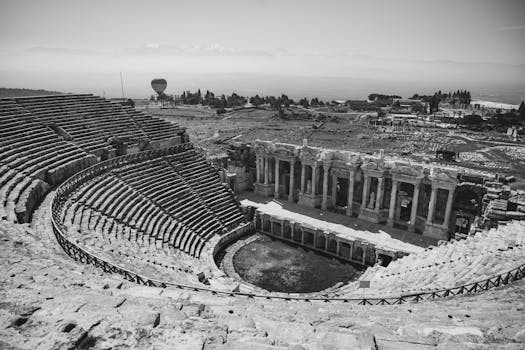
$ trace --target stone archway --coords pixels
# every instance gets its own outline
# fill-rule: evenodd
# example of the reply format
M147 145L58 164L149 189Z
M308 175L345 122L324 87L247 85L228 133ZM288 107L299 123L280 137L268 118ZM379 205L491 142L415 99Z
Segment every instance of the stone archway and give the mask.
M335 190L335 205L338 207L346 207L348 203L348 194L349 180L348 178L338 177L340 176L336 177L337 180Z
M398 221L406 223L410 222L411 215L414 190L414 185L410 183L401 182L399 187L398 198L398 203L397 209L399 212Z
M472 184L459 184L456 188L453 205L453 212L455 219L455 232L468 233L472 224L477 216L481 216L482 206L482 201L483 197L486 192L486 189L480 185Z

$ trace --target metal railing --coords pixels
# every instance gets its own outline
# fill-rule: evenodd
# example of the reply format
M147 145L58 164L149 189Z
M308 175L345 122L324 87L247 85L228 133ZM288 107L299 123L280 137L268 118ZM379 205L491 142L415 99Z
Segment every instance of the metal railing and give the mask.
M396 296L347 298L343 297L324 297L290 296L237 292L214 289L158 280L147 277L105 260L81 248L67 238L65 228L61 220L62 210L67 200L67 196L80 184L112 168L134 162L149 159L156 156L160 156L187 150L192 148L191 144L187 145L181 144L167 149L148 151L116 158L97 164L74 175L57 188L55 195L51 203L51 218L54 234L62 249L72 258L80 262L93 265L109 273L119 274L127 280L141 285L164 288L171 287L198 292L210 293L216 295L274 300L335 302L353 303L359 305L394 305L409 302L418 302L472 293L478 293L522 279L525 275L525 263L511 270L483 280L455 287L431 291L427 291Z

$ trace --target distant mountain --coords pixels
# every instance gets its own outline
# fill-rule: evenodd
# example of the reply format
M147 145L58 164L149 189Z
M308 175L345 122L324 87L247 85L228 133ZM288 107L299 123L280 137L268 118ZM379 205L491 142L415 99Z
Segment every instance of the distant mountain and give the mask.
M0 87L0 98L11 97L37 96L42 95L51 95L62 94L61 92L44 90L42 89L36 89L14 88L6 88L2 87L1 89Z
M168 81L167 94L180 94L185 90L196 91L200 89L204 91L209 90L217 94L229 94L235 92L244 96L285 94L294 99L305 97L311 98L316 97L326 100L366 99L370 93L391 94L409 97L416 93L421 94L432 94L439 90L446 92L461 89L469 90L474 99L513 104L518 104L525 99L525 83L480 82L469 79L455 79L448 82L427 80L381 79L372 79L349 77L329 77L269 74L231 73L188 73L152 71L153 72L122 72L125 97L136 98L147 98L155 93L150 86L151 79L158 77L164 78ZM10 71L0 70L0 79L4 84L21 88L47 89L75 93L90 93L105 97L122 97L119 72L107 73L58 72Z

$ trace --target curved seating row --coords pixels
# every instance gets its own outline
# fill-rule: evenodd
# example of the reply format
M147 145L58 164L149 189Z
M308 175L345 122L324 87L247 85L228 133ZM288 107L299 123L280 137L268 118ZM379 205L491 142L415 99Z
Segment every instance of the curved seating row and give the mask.
M95 152L108 146L108 141L112 138L127 138L131 144L147 143L163 139L178 138L184 133L184 129L174 124L145 115L132 109L89 94L79 95L56 95L50 96L17 98L13 100L32 114L41 123L60 128L61 133L89 152Z
M417 293L451 288L484 280L511 270L525 264L525 221L513 221L505 225L501 225L497 228L480 232L463 240L457 241L451 241L416 254L412 254L391 262L386 268L378 265L366 270L364 274L360 276L360 280L370 281L370 289L366 291L368 296ZM353 283L341 288L335 295L339 296L356 295L363 292L356 292L358 283Z
M138 149L152 147L151 143L170 139L174 143L185 142L184 129L176 125L143 114L96 96L87 95L61 95L0 99L0 218L16 222L27 222L31 220L32 212L51 188L61 183L67 178L99 161L98 157L116 150L110 142L116 138L125 138L127 147L137 144Z
M99 173L88 181L82 182L68 196L62 215L68 234L88 234L93 231L100 231L107 235L125 237L132 241L140 241L150 245L172 246L194 257L199 257L206 242L215 235L226 232L244 221L244 216L236 204L231 194L222 184L218 176L200 153L189 144L174 147L164 153L159 152L147 158L138 153L134 160L110 168L106 171Z
M50 187L58 184L74 173L97 162L96 157L87 153L77 145L63 140L50 130L40 123L27 111L11 100L0 100L0 217L14 221L27 222L30 218L32 212L39 202L43 194L47 193Z
M242 215L229 196L225 194L219 207L231 207L229 215L223 217L212 206L219 197L215 198L211 194L228 193L222 186L218 177L207 164L203 155L190 144L183 144L172 148L140 153L103 162L74 176L58 189L53 208L55 228L68 237L69 241L88 252L119 267L156 280L191 286L202 286L199 272L209 269L209 260L198 259L209 237L221 234L231 218L238 215L240 219L232 224L239 225L242 221ZM359 281L308 295L307 299L361 300L365 298L379 300L387 298L392 302L400 298L459 287L502 275L525 264L525 222L512 222L507 225L472 236L462 241L453 241L394 261L387 267L376 266L368 269L359 279L370 281L370 288L364 292L358 288ZM216 291L240 290L235 280L214 275L209 284ZM262 297L302 298L302 295L284 295L269 292L258 295ZM209 198L204 195L208 193L199 187L207 183L215 184Z
M140 129L147 133L148 137L153 141L157 141L172 137L172 135L176 134L180 132L180 127L170 123L168 123L161 119L152 118L149 116L128 106L123 106L124 110L131 116L134 122Z

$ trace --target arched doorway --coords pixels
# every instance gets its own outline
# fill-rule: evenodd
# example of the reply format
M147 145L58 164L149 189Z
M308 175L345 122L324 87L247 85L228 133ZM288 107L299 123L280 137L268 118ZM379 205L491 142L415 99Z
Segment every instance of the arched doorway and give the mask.
M410 222L412 206L413 197L414 189L414 185L409 183L402 182L399 187L398 198L398 205L399 215L398 219L400 222L408 224Z
M455 232L466 234L470 231L471 226L475 219L477 217L481 216L482 204L482 199L487 190L480 185L470 184L460 185L457 186L454 197L453 212L455 215Z

